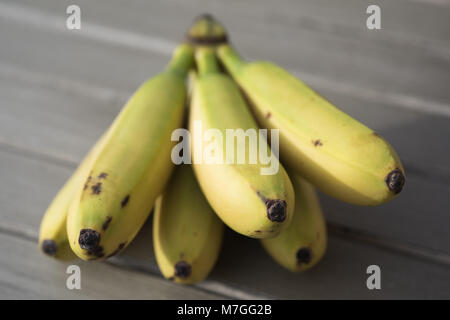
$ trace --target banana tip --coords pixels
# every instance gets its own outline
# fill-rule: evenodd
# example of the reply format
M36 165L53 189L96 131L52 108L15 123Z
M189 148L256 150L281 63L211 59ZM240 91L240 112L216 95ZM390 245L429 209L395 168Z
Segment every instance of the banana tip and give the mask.
M277 199L275 200L266 200L267 214L267 216L270 221L277 222L283 222L286 218L286 208L287 206L286 201Z
M191 265L185 261L179 261L175 266L175 276L179 278L185 279L189 277L192 271Z
M87 250L91 250L96 249L99 245L101 236L100 235L97 231L90 229L81 229L80 232L78 241L81 248Z
M405 177L403 173L400 169L395 169L388 174L386 178L386 183L388 187L389 190L395 194L397 194L401 192L405 183Z
M54 240L44 240L42 243L41 248L44 253L50 256L55 256L57 251L57 246Z
M312 256L311 250L308 248L300 248L297 252L296 254L297 262L298 265L305 264L309 264L311 260Z

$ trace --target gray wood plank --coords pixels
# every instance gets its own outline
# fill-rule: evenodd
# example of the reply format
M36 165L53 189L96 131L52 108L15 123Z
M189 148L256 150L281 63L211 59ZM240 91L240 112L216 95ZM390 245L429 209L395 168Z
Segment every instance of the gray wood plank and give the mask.
M0 299L7 299L189 299L220 299L224 297L186 286L182 287L173 283L151 275L131 271L105 263L85 263L80 260L64 263L50 259L41 254L34 243L30 241L0 233L0 250L2 254L0 258ZM69 290L66 286L66 281L69 275L65 273L68 266L73 264L80 267L81 275L81 290Z
M169 58L157 54L116 47L112 48L108 45L61 33L53 33L37 29L32 31L25 25L4 21L0 21L4 26L0 30L5 45L0 49L0 72L11 64L36 73L35 79L47 74L74 80L74 85L66 84L63 91L74 90L79 93L100 98L110 95L119 99L119 103L110 100L110 107L116 110L137 85L147 77L161 70ZM370 91L371 85L343 86L341 80L334 85L332 76L326 81L307 72L297 73L321 93L347 112L378 131L392 142L404 160L420 165L435 166L450 169L450 149L445 144L431 143L443 136L450 136L450 123L447 117L424 115L402 109L396 109L396 102L386 98L390 89L385 88L376 95L376 91ZM444 65L438 65L437 75L447 75ZM446 86L448 80L431 77L440 85ZM53 84L58 87L61 81L59 77L53 77ZM416 101L415 105L419 110L421 102L425 108L428 104L424 101ZM15 76L8 72L4 77L8 81ZM392 78L409 83L401 77L396 76ZM425 87L433 87L435 83L430 83ZM373 71L381 68L373 66ZM440 91L449 92L441 87ZM392 69L387 66L380 69ZM30 45L34 50L29 50ZM448 112L450 116L450 106Z
M374 234L378 237L391 239L402 243L418 245L420 247L442 251L450 258L450 232L448 228L441 225L449 220L448 211L450 203L450 184L446 182L425 180L420 176L410 173L407 178L407 183L400 197L386 204L376 207L357 207L336 200L321 194L321 202L328 221L341 225L353 228L369 234Z
M253 19L252 23L257 22L265 22L276 26L280 25L295 29L300 28L317 31L332 33L342 37L367 37L365 24L366 18L366 9L372 2L368 0L342 0L338 2L331 0L282 0L275 2L268 0L259 0L257 5L251 0L230 0L225 3L217 0L211 0L207 2L200 0L191 0L188 5L184 1L176 0L155 0L151 2L143 0L136 0L130 1L126 4L119 0L97 1L95 4L87 0L77 1L81 8L86 8L86 18L107 25L116 25L123 29L145 32L151 29L160 34L166 34L175 39L179 38L180 31L176 28L183 22L189 23L194 15L204 12L210 12L237 16L235 20L239 22L247 17ZM447 32L449 30L448 19L450 8L450 3L443 1L432 1L398 0L394 2L387 0L381 0L376 3L382 9L382 27L386 33L400 42L407 41L417 45L428 45L430 40L435 41L443 46L450 44ZM39 8L58 16L64 12L70 1L40 0ZM33 0L17 0L13 2L29 5L36 5ZM182 20L174 20L169 26L160 22L166 21L170 18L179 16ZM151 21L145 18L151 16ZM176 11L183 11L183 15ZM401 36L407 39L401 40Z
M103 87L121 91L126 90L133 90L138 84L149 76L163 70L171 55L161 55L131 48L124 46L118 46L81 37L69 32L65 29L59 30L35 28L26 24L22 24L0 18L0 36L4 44L0 49L0 57L3 65L17 65L26 70L30 69L45 75L50 74L75 80L88 86L97 84Z
M386 251L378 248L332 235L329 235L329 245L324 259L314 268L302 274L294 274L277 265L265 252L257 240L247 238L227 229L224 245L218 262L209 279L243 291L280 299L423 299L450 298L450 267L432 264L393 252ZM157 269L152 251L151 243L152 226L150 220L143 228L133 243L119 256L115 258L115 262L156 273ZM369 265L379 265L382 273L382 290L368 290L366 286L367 275L366 270ZM422 276L427 273L427 277Z
M311 298L450 298L450 267L433 263L381 249L375 246L331 235L327 256L318 267L304 274L291 274L275 264L264 252L256 240L246 238L228 231L222 254L216 268L208 281L198 287L213 290L226 295L241 297L265 297L298 299ZM70 173L71 169L46 162L36 158L20 156L0 150L0 174L3 182L0 186L0 204L1 230L35 239L37 235L39 223L47 204ZM136 239L123 254L112 260L115 264L154 274L158 272L152 250L151 223L147 223ZM382 268L383 289L379 292L369 291L365 286L367 265L376 264ZM4 249L5 257L10 256L9 249ZM428 234L430 238L434 239L434 235Z
M233 40L247 57L272 59L291 69L342 108L374 129L391 141L407 165L408 183L403 194L393 202L378 208L362 208L345 205L322 196L324 208L329 221L400 242L449 253L450 236L445 227L447 218L443 209L448 207L450 150L444 137L450 137L450 127L446 109L450 100L447 89L449 61L448 56L448 8L419 3L407 7L382 1L383 12L388 8L386 27L379 35L360 30L353 17L362 5L352 1L342 3L303 1L299 4L287 1L285 6L265 4L253 9L247 1L226 5L211 0L204 8L218 15L231 29ZM68 176L74 165L113 118L127 97L142 80L160 70L168 60L168 48L175 45L185 27L198 12L198 7L178 1L135 2L134 6L117 1L88 3L82 1L83 17L97 26L108 26L147 36L145 46L124 40L124 34L115 36L114 41L105 41L96 36L76 36L54 27L42 28L27 21L0 19L0 36L2 40L0 51L0 134L2 190L0 216L8 228L35 235L41 215L58 188ZM397 289L383 294L389 297L402 295L411 296L409 290L424 289L422 297L433 297L433 286L437 287L436 296L445 296L448 288L438 282L448 283L447 272L441 267L414 260L412 274L418 277L421 269L433 275L430 286L406 284L410 273L403 275L401 271L410 261L363 244L332 237L331 249L338 265L338 256L351 250L362 257L351 266L342 267L355 271L381 252ZM215 287L214 279L223 292L222 283L238 288L241 296L246 297L242 290L283 297L282 287L258 284L267 268L251 273L253 266L244 266L250 279L248 283L227 273L229 266L203 286ZM56 17L63 22L66 3L46 0L39 3L39 11ZM125 260L117 262L155 271L155 264L141 265L141 255L126 254ZM341 283L350 281L351 293L371 298L360 290L363 285L352 278ZM234 252L242 240L230 240L232 250L225 248L233 260ZM284 297L305 297L291 286ZM37 8L35 2L27 1L25 16ZM248 242L249 252L258 251L254 241ZM14 292L13 285L5 284L5 291ZM427 108L428 114L408 111ZM312 288L312 295L324 296ZM296 284L294 278L282 276ZM336 292L331 292L329 297L337 297ZM8 154L13 151L23 156ZM342 278L351 278L343 272ZM248 259L258 259L249 254Z
M424 101L437 101L448 105L450 96L445 84L449 82L449 75L442 70L449 69L450 44L447 36L450 28L448 21L450 6L439 6L408 1L381 1L383 25L383 31L369 31L365 26L365 10L370 1L345 0L338 3L331 1L280 1L271 4L267 1L257 5L249 1L230 2L210 1L206 3L199 0L189 3L177 1L135 1L132 5L117 1L99 2L80 1L86 20L127 30L132 30L144 35L151 34L177 41L194 16L205 11L215 13L229 28L234 43L249 57L271 59L287 67L342 82L354 83L379 90L422 97ZM41 10L60 16L69 2L44 1L40 5ZM28 0L28 5L35 6Z

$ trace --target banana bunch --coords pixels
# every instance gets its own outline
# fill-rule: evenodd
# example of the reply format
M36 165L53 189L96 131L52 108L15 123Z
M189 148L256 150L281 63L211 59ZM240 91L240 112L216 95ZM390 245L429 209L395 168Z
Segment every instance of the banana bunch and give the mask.
M43 218L40 229L39 246L45 254L60 259L104 260L119 253L130 244L154 208L153 225L153 245L157 263L164 277L178 283L189 284L199 282L209 275L219 256L225 225L236 232L259 240L269 255L282 266L294 272L307 270L317 264L325 254L327 243L326 224L315 188L334 198L356 205L374 206L388 202L400 193L405 183L405 171L393 147L378 134L339 109L284 69L269 62L245 62L229 43L226 29L210 15L202 15L194 21L187 34L185 42L177 47L170 62L164 71L144 82L130 98L113 122L52 201ZM184 130L188 133L178 145L174 140L176 130Z

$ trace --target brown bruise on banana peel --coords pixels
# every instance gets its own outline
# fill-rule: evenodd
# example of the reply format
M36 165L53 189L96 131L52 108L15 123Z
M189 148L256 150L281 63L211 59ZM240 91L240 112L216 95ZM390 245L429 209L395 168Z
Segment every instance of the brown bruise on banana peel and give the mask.
M109 258L116 255L117 254L125 247L126 243L127 242L122 242L124 243L120 243L118 247L114 252L107 256L107 258Z
M93 182L93 172L91 171L84 185L83 191L84 190L88 189L90 183L92 183L91 187L90 188L92 192L91 193L91 194L96 195L100 194L102 191L102 182ZM98 180L105 180L108 176L108 174L104 172L101 172L97 177Z
M45 241L44 239L41 245L41 249L46 255L53 256L53 257L56 256L58 247L57 246L56 242L52 240L46 239Z
M388 174L385 179L388 188L392 193L397 194L401 192L405 183L405 178L403 172L399 169L397 168L388 173Z
M102 184L103 183L99 182L91 187L92 191L92 195L93 194L97 195L101 193L102 189Z
M89 182L92 180L92 176L90 175L87 179L84 185L83 191L84 189L85 191L88 187Z
M277 199L268 199L261 195L261 194L258 190L257 194L259 197L264 203L266 207L267 211L267 217L270 221L275 222L282 222L286 219L287 213L287 204L285 200Z
M174 267L175 271L174 276L175 277L182 279L186 279L190 276L192 272L192 268L190 264L183 260L182 260L178 262L177 262Z
M98 179L106 179L108 175L109 174L102 172L104 173L101 173L98 177Z
M121 205L122 209L123 208L128 204L130 197L130 195L128 195L122 200Z
M103 231L107 230L107 229L109 226L112 220L112 217L108 216L104 223L103 222L102 229Z
M306 265L307 265L311 262L312 258L312 254L311 249L307 247L302 247L304 248L300 248L296 253L296 256L297 266Z
M265 117L267 119L269 119L271 117L271 113L269 112L268 111Z
M320 146L324 145L323 144L320 139L316 139L318 140L313 140L312 142L315 147Z

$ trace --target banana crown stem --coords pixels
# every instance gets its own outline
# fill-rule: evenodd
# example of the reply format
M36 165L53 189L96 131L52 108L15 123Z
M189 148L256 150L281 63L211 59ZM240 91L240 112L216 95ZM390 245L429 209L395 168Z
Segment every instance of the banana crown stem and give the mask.
M199 75L201 76L212 73L219 73L220 69L216 55L214 49L209 47L200 47L196 49L195 58L196 63L198 68Z
M167 71L173 71L179 73L183 76L186 76L189 70L192 66L194 61L194 49L191 45L187 44L180 44L175 50L173 54L172 58L167 67Z
M229 73L233 74L237 73L240 68L246 63L232 47L228 44L224 44L224 45L219 46L217 50L217 54L220 60L228 71Z

